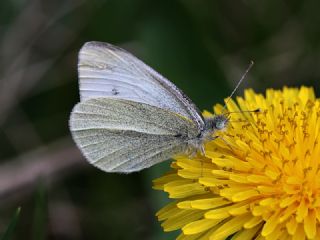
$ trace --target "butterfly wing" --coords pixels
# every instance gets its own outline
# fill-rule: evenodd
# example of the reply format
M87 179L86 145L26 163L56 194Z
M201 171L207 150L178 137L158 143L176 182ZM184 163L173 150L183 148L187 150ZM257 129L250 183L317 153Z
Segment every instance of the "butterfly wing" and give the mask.
M199 129L203 129L204 123L201 113L188 97L172 83L148 66L128 52L122 49L106 43L98 42L87 42L80 51L78 67L79 75L80 93L81 101L91 98L102 97L109 97L129 100L142 103L145 103L175 112L190 119L197 124Z
M127 173L141 170L168 159L174 155L185 151L187 147L187 140L196 137L198 133L197 125L189 119L170 111L143 103L130 101L121 99L105 98L91 98L78 103L74 108L71 114L70 121L70 128L74 139L88 161L97 167L107 172L123 172Z

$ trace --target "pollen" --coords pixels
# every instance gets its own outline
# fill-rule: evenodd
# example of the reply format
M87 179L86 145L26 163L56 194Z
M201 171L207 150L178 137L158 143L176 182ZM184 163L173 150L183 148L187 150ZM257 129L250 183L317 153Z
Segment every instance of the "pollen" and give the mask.
M165 231L181 230L178 240L194 240L199 239L222 240L228 239L239 240L264 239L268 240L287 239L297 240L310 239L320 239L320 118L320 99L316 98L313 89L305 87L297 88L285 88L281 90L268 89L265 95L259 94L250 89L245 91L244 97L239 97L234 101L227 101L227 112L240 112L230 114L230 120L227 129L215 133L218 137L205 145L205 155L199 154L193 157L187 156L178 156L171 165L172 171L154 181L154 188L166 192L173 201L158 212L157 216ZM207 117L223 113L224 109L221 105L215 105L213 113L203 112ZM244 112L258 108L262 111L256 112Z

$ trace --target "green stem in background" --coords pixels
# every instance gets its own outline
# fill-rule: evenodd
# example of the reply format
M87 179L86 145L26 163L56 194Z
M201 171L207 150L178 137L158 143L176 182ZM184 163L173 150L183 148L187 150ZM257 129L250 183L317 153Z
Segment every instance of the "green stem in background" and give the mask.
M20 216L21 208L22 207L18 207L15 212L7 228L3 234L0 239L3 240L7 240L12 239L13 234Z

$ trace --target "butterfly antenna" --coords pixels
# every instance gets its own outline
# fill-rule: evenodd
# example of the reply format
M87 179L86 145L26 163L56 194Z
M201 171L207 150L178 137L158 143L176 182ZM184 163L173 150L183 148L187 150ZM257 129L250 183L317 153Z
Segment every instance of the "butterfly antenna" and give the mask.
M240 113L247 113L245 112L252 113L260 113L261 111L261 109L259 108L252 110L235 111L231 112L227 112L227 114Z
M242 76L241 78L238 82L236 86L230 95L227 99L223 108L224 109L226 109L226 107L228 103L234 94L241 84L245 78L247 74L250 70L254 64L254 63L251 59L251 61L248 67L245 72Z

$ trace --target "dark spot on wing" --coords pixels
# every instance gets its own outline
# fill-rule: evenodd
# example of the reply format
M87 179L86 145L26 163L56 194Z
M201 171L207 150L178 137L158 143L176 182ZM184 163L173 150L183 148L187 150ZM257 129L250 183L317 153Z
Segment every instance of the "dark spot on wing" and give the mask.
M177 138L182 136L183 135L179 133L173 136L176 137L177 137Z
M118 95L120 92L115 88L113 88L111 92L112 92L112 95Z

